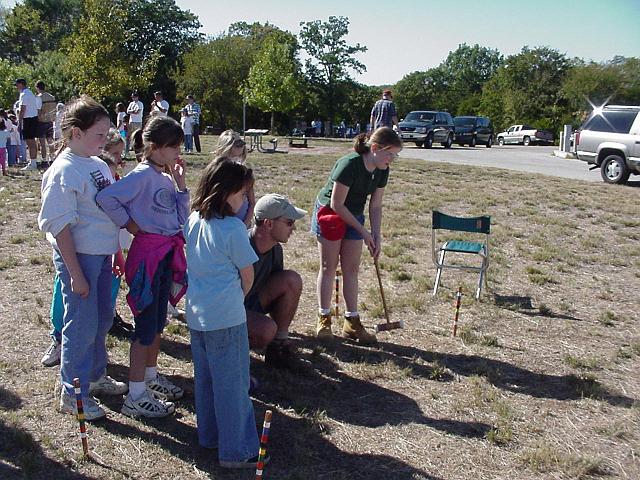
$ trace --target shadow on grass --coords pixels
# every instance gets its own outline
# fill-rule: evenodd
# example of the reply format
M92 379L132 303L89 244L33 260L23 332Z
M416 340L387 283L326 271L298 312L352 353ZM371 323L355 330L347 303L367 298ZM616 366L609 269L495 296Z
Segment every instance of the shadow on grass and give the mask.
M329 355L311 355L311 366L298 373L292 373L267 367L261 362L255 362L252 366L252 373L261 381L261 389L256 396L262 400L295 410L299 415L311 418L324 415L339 422L373 428L386 425L417 424L424 425L453 435L471 438L483 438L491 428L489 424L433 418L426 416L415 400L403 394L368 381L354 378L342 372ZM357 361L373 363L381 363L391 357L387 354L348 344L336 345L332 353L345 361ZM313 346L316 342L315 338L296 335Z
M278 408L265 404L256 406L256 425L260 425L264 410L271 408L274 412L268 449L271 461L264 471L266 476L282 480L291 479L335 479L353 478L354 472L357 478L368 478L366 471L377 478L394 479L439 480L438 478L387 455L355 454L342 451L320 432L316 423L304 417L297 419L278 412ZM221 480L243 478L254 478L254 472L247 472L246 477L235 471L230 471L220 467L218 463L216 450L203 449L197 445L196 427L183 423L178 415L163 419L139 421L147 427L144 431L135 425L126 424L110 420L94 424L94 429L100 429L122 438L140 438L147 442L157 445L176 457L215 478ZM150 464L151 468L159 467ZM361 475L355 472L366 472ZM110 466L102 464L106 469Z
M0 386L0 478L13 480L34 478L41 479L58 479L62 478L72 480L89 479L93 478L73 471L67 466L47 457L40 444L30 433L13 422L4 417L4 412L17 411L22 407L22 399L11 391Z
M544 313L533 307L531 296L504 295L494 294L494 301L496 306L520 313L528 316L537 317L578 321L582 321L583 319L551 311L544 312Z
M534 372L503 361L472 355L427 352L416 348L381 342L380 347L383 351L389 354L394 361L400 365L410 365L416 357L428 362L437 362L451 371L459 375L466 376L478 375L483 376L493 385L504 390L527 395L538 398L550 398L558 400L579 400L586 397L604 401L612 405L630 408L636 403L635 399L610 391L594 378L572 375L552 375Z

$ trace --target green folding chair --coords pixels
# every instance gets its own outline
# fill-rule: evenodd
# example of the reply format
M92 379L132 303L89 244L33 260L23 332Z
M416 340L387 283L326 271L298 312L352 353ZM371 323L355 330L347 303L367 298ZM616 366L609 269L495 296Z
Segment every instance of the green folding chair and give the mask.
M433 293L434 297L437 293L443 269L452 268L479 272L479 279L475 297L479 299L481 293L483 280L486 286L486 272L489 262L490 216L468 217L455 217L433 210L432 215L432 257L437 270ZM439 247L436 238L437 230L445 230L485 235L484 242L471 241L462 239L444 241ZM471 254L480 256L482 262L479 266L468 264L444 264L447 252L463 254Z

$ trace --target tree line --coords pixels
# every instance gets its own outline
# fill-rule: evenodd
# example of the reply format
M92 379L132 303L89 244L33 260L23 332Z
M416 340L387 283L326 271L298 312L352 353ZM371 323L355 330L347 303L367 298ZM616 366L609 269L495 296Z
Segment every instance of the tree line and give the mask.
M199 32L201 25L196 15L177 6L174 0L25 0L10 8L0 8L0 106L10 106L15 99L14 78L44 79L50 92L63 101L84 92L112 107L136 89L148 104L154 91L161 90L172 105L182 105L187 94L194 94L203 109L203 123L222 128L240 128L245 104L248 127L269 127L282 132L290 130L297 120L319 119L365 125L374 102L378 99L382 88L392 88L400 116L417 109L447 110L454 115L487 115L498 129L513 123L526 123L557 132L565 124L578 125L590 109L589 101L640 105L640 59L617 56L606 62L586 62L545 46L534 47L524 46L519 53L504 57L498 50L475 45L460 44L438 67L409 73L394 85L369 86L355 81L352 76L367 69L357 56L367 50L366 46L348 44L349 19L337 16L301 23L298 36L271 24L236 22L216 36L204 36Z

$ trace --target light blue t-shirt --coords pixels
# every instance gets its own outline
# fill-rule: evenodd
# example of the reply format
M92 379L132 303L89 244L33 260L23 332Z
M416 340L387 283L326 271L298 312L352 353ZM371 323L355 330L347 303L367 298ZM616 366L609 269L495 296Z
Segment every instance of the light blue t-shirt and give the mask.
M202 220L198 212L192 212L187 221L183 230L186 241L186 253L189 284L186 296L186 311L187 323L190 329L201 331L208 331L234 327L247 321L244 306L244 299L239 270L255 263L259 259L250 244L245 224L236 217L213 218L209 220Z

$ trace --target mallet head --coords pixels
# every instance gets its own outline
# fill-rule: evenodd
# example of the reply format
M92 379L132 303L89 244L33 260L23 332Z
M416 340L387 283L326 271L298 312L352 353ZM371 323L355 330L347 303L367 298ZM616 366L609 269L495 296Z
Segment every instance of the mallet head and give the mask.
M404 328L404 322L402 321L399 321L395 322L390 322L376 325L375 328L376 333L383 331L387 331L396 329L400 329Z

